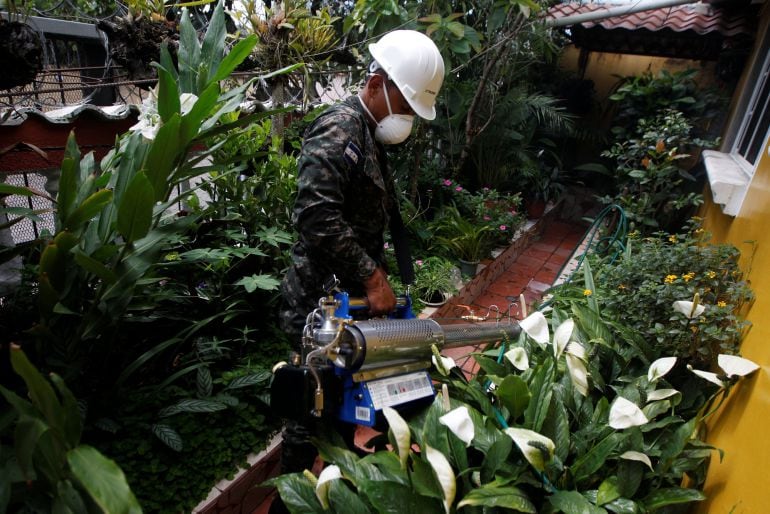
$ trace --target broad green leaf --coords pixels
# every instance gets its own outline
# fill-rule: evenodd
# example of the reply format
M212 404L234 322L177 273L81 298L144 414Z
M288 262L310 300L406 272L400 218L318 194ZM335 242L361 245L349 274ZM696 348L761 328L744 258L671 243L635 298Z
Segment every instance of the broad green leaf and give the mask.
M59 481L56 485L56 494L53 499L52 514L60 513L70 513L74 514L87 512L87 508L80 492L75 489L71 481L66 479Z
M656 490L651 493L642 500L643 505L650 511L652 511L670 505L706 500L706 496L700 491L692 489L678 488L666 488Z
M606 460L609 456L626 436L623 433L613 432L593 446L587 453L576 459L572 467L572 471L576 485L586 479L603 466Z
M108 284L112 284L117 280L117 276L113 271L97 260L82 253L79 252L74 254L74 261L85 270L100 278L103 281Z
M144 172L140 171L133 177L121 199L117 214L117 230L129 244L146 236L150 229L152 222L153 208L155 201L155 193L152 185Z
M509 437L501 437L496 440L489 448L482 463L481 472L481 479L482 483L488 483L493 479L497 471L507 460L510 454L513 444L513 440Z
M19 466L26 479L29 481L34 474L33 460L40 440L51 428L42 420L36 417L22 416L18 422L14 434L14 445Z
M202 78L205 79L207 84L215 77L221 61L224 50L226 31L224 16L223 3L219 1L209 22L208 27L201 46L200 62L206 64L208 68L208 76ZM201 79L199 76L199 84Z
M33 404L41 413L46 423L55 430L62 432L64 427L62 407L51 385L33 365L19 346L11 345L11 361L14 371L23 378L28 390L28 394Z
M216 72L211 79L213 82L217 82L228 77L243 60L250 54L257 43L257 36L254 34L251 35L239 41L222 60Z
M586 290L587 289L595 293L596 289L594 282L593 274L587 258L583 262L583 272ZM599 315L600 313L597 297L594 293L586 297L587 306L596 314Z
M158 112L163 123L169 122L173 115L180 113L180 95L176 79L173 76L170 71L161 66L156 64L155 66L158 76L158 95L157 104ZM161 54L165 53L168 54L167 42L163 42L161 46Z
M643 465L641 462L624 459L620 459L618 462L617 474L618 478L618 488L621 496L628 498L632 498L636 493L643 479L644 471Z
M57 390L62 400L62 417L63 419L62 432L66 445L70 448L75 447L80 441L82 430L82 421L79 407L76 399L61 377L54 373L50 373L50 378Z
M621 496L618 477L614 476L610 476L601 483L598 490L596 503L599 505L603 505L612 501L613 501Z
M427 461L421 458L416 458L411 460L411 468L409 471L409 476L410 482L415 491L420 495L433 497L439 499L443 499L443 492L432 467Z
M642 512L640 508L636 502L627 498L619 498L603 506L608 511L618 514L639 514Z
M217 401L197 399L184 399L186 400L181 400L175 404L162 410L159 414L162 417L169 416L181 412L203 413L208 412L214 412L226 409L227 405Z
M528 406L531 399L531 394L525 381L520 377L516 375L509 375L504 378L502 382L495 391L495 393L502 403L509 411L513 420L518 419Z
M409 456L411 444L411 433L408 425L396 410L390 407L383 407L382 412L388 423L390 432L392 433L393 437L396 442L396 446L402 469L406 469L407 461Z
M178 53L179 81L180 91L188 93L197 93L194 89L196 85L195 76L200 60L200 43L198 39L197 33L192 25L188 10L185 7L182 11L179 32L180 36Z
M0 195L17 195L29 197L35 196L39 193L27 187L21 186L17 186L0 182Z
M164 200L170 188L169 177L174 164L179 159L180 147L179 135L180 119L179 115L175 114L170 120L160 127L147 156L146 163L143 167L154 190L154 201L160 201Z
M219 96L220 88L217 83L212 83L206 89L202 91L200 95L190 111L181 118L180 131L180 138L186 145L196 136L203 120L209 114L216 104L217 100Z
M204 398L210 396L212 391L213 385L212 376L207 366L198 367L196 379L197 394L200 398Z
M90 220L98 214L112 199L113 194L111 190L103 189L92 194L83 201L63 222L64 228L71 231L78 229L82 224Z
M242 277L235 285L244 287L248 293L254 292L256 289L267 290L277 290L281 282L270 275L256 275L256 274L249 277Z
M494 483L484 485L479 488L473 489L467 494L463 498L458 504L458 508L466 506L475 506L498 507L509 509L514 511L532 514L536 514L537 510L535 506L529 499L525 492L513 486L501 486Z
M39 266L39 273L47 276L52 287L58 291L62 286L66 277L64 276L63 259L60 255L59 246L54 242L49 242L44 249L40 257Z
M533 375L529 385L529 390L532 396L525 412L525 426L533 430L537 431L541 429L549 408L553 392L553 388L549 381L553 372L553 361L549 359L534 369Z
M373 512L370 508L356 492L352 491L346 484L345 480L335 480L330 483L328 491L328 498L330 505L334 512L343 513L368 514Z
M366 496L370 503L377 507L379 514L402 514L406 512L421 513L438 513L444 510L441 500L434 498L419 495L408 486L399 483L388 481L382 481L364 480L359 486L359 492Z
M443 499L445 511L449 513L454 500L457 489L455 476L451 465L444 454L429 446L424 447L425 457L431 466L442 489L443 493Z
M300 512L308 514L324 514L324 511L319 502L316 496L314 487L302 473L292 473L278 476L261 484L264 486L275 486L277 489L283 502L290 512Z
M235 378L227 385L226 389L233 389L247 387L267 382L271 378L272 374L268 370L263 370L259 372Z
M509 374L504 365L481 354L477 353L473 353L472 355L481 368L487 375L491 375L503 377Z
M557 491L547 499L553 506L566 514L606 514L607 511L590 503L586 498L576 491Z
M65 219L69 216L76 198L78 186L78 173L80 158L80 152L75 139L74 131L69 134L66 145L65 156L61 165L61 174L59 182L59 190L57 194L57 200L58 220L60 221Z
M73 475L94 501L106 514L141 514L141 509L127 482L123 472L114 461L106 457L94 448L86 445L82 445L69 451L67 455L67 461Z

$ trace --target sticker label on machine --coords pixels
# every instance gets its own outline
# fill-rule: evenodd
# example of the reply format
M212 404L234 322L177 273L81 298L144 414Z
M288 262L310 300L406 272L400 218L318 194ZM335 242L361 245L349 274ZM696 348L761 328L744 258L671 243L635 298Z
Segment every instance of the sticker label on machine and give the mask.
M424 371L421 371L382 379L373 380L366 383L375 409L380 410L384 407L402 404L412 400L423 398L427 396L432 396L434 392L428 373Z

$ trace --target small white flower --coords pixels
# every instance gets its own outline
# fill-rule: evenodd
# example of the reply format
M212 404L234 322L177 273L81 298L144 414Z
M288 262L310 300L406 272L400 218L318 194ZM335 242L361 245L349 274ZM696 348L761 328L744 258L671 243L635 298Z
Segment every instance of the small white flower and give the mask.
M397 444L398 453L402 469L406 469L407 461L409 455L411 443L411 437L410 430L406 422L397 411L390 407L384 407L382 411L389 425L390 429Z
M627 451L622 454L619 457L623 459L637 461L641 462L645 464L652 470L653 470L652 464L650 458L645 454L640 452L632 451Z
M441 485L444 496L444 506L447 514L450 512L450 507L454 500L456 492L456 478L450 464L444 454L426 444L425 449L425 454L426 458L436 474L438 480Z
M197 95L190 93L182 93L180 96L180 110L182 115L188 114L194 106L198 99Z
M565 349L568 344L574 328L574 321L570 318L563 322L556 328L553 339L553 349L555 357L558 359Z
M650 422L638 406L625 398L618 396L611 406L609 417L609 425L615 429L623 429L635 426L640 426Z
M677 359L676 357L664 357L658 359L651 364L648 370L648 381L652 383L664 376L671 370L676 363Z
M728 377L739 376L743 377L750 374L759 369L759 365L747 359L737 356L724 354L720 354L718 357L718 364L721 369L724 370Z
M469 446L475 435L475 428L473 422L470 417L467 407L461 406L438 418L440 423L448 427L450 431Z
M672 389L661 389L650 392L647 396L647 401L650 402L663 400L669 398L678 394L680 394L678 390Z
M717 374L715 373L704 371L694 369L691 365L688 364L687 367L690 371L704 379L709 381L720 387L724 387L726 384L722 380L718 378Z
M328 491L332 480L343 478L339 467L335 465L330 465L323 469L318 478L315 489L315 493L321 504L324 510L328 510L330 507L328 500Z
M539 471L544 471L546 465L553 457L555 446L552 440L536 432L530 430L519 428L505 428L505 433L509 435L522 452L526 459L533 467Z
M520 326L523 331L543 347L549 343L550 335L548 323L544 315L541 312L537 311L520 321Z
M683 314L690 319L696 318L702 314L706 309L705 305L699 304L694 308L694 302L681 300L673 302L673 306L674 310Z
M439 372L442 376L447 376L452 368L456 367L455 361L450 357L440 356L440 362L435 355L431 355L431 359L434 366Z
M515 347L510 350L504 354L505 358L517 369L521 371L526 371L529 367L528 356L525 349L520 347Z

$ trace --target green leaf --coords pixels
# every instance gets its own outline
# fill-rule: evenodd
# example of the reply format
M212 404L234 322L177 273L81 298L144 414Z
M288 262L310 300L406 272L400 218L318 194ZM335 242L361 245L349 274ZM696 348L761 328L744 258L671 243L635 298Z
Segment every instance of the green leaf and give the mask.
M593 293L597 292L593 278L593 274L588 259L583 261L583 271L586 290L587 289ZM599 315L600 313L598 302L596 294L592 294L586 297L586 300L589 307L595 314Z
M330 484L328 494L329 503L334 512L343 513L367 514L373 512L358 494L350 489L346 484L346 480L333 480Z
M197 395L202 398L210 396L212 391L213 385L212 377L208 367L202 366L197 369L196 386L197 384Z
M281 282L270 275L256 275L256 274L249 277L244 277L234 284L242 286L250 293L253 292L257 289L268 290L268 291L277 290Z
M112 199L113 194L111 190L103 189L93 193L84 200L63 222L64 228L70 231L78 229L80 225L90 220L98 214Z
M37 192L27 187L13 185L4 183L0 183L0 195L19 195L29 197L36 196Z
M517 419L525 410L530 402L531 394L525 381L520 377L516 375L508 375L503 380L496 390L495 393L511 414L513 420Z
M443 499L443 492L440 484L437 480L431 465L422 458L414 458L411 462L411 469L409 472L409 476L412 486L416 492L422 495L434 497L439 499Z
M170 72L161 65L156 65L158 76L158 95L157 104L158 112L163 123L167 123L175 114L179 114L181 109L180 104L180 96L177 82ZM167 45L165 41L161 44L161 53L168 53Z
M68 447L75 447L80 441L82 430L82 421L79 407L76 399L61 377L54 373L51 373L50 378L62 399L63 432L62 434Z
M133 177L121 199L117 215L117 230L129 244L146 236L152 224L153 207L155 202L154 188L144 172L140 171Z
M57 203L58 217L59 221L66 219L69 215L72 209L77 194L78 184L78 173L80 158L80 152L75 139L74 131L69 134L66 145L65 156L61 165L61 173L59 183L59 190L57 194Z
M169 177L174 164L179 157L180 149L179 133L180 123L180 115L175 115L166 123L160 127L147 156L146 165L142 168L146 169L147 176L154 189L154 201L160 201L164 200L170 188Z
M214 412L226 409L227 405L221 402L217 401L197 399L184 399L169 407L161 410L159 414L162 418L168 416L181 412L200 413Z
M537 510L524 491L512 486L500 486L493 483L472 490L459 502L458 507L471 506L501 507L524 513L536 514Z
M22 377L28 389L28 394L33 404L42 414L47 424L56 430L63 432L63 417L62 408L51 385L32 364L19 346L11 345L11 361L13 369L18 375Z
M541 429L549 409L553 392L553 388L550 379L553 372L553 361L549 359L535 369L529 387L532 397L525 412L526 427L538 432Z
M113 284L117 279L117 275L103 264L97 260L80 252L74 254L74 261L85 270L100 278L103 281L108 284Z
M617 514L640 514L641 511L637 503L627 498L619 498L603 506L607 510L608 510Z
M53 500L52 513L63 512L75 514L80 513L87 512L87 507L79 491L75 488L70 480L61 480L56 485L56 494Z
M186 145L196 136L203 120L211 111L216 104L221 89L217 83L212 83L202 92L190 111L181 118L180 131L180 138Z
M179 452L183 450L183 441L180 435L170 426L163 424L153 424L151 428L153 435L154 435L167 446L172 449Z
M621 496L618 477L614 476L610 476L601 483L598 490L596 503L598 505L602 505L613 501Z
M613 432L593 446L587 453L576 459L572 467L572 471L574 478L576 484L588 478L595 472L602 467L609 456L626 436L623 433Z
M179 80L179 84L181 92L194 93L196 84L195 75L199 66L201 49L197 34L193 26L187 9L185 7L182 11L179 33L180 34L178 54Z
M50 431L50 426L37 417L22 416L18 421L14 435L14 445L19 467L27 480L31 480L34 475L34 470L33 461L40 440L46 432Z
M576 491L557 491L547 499L553 506L566 514L606 514L607 511L590 503L586 498Z
M67 457L70 469L76 479L105 514L141 514L141 509L127 482L124 474L115 462L107 458L94 448L86 445L82 445L69 451Z
M292 473L278 476L261 484L264 486L275 486L277 489L283 502L290 512L309 514L323 514L329 511L324 511L316 496L314 487L302 473Z
M221 62L224 49L226 31L222 1L220 0L217 5L209 22L207 31L202 42L200 60L208 66L208 76L204 78L207 84L212 81L216 74ZM199 76L199 85L201 78Z
M271 372L263 369L262 371L238 377L232 380L226 387L226 389L234 389L252 386L267 382L272 376Z
M621 496L628 498L632 498L636 493L642 481L644 473L644 466L641 462L624 459L619 459L617 472L618 482L618 488Z
M244 59L250 54L257 43L257 36L254 34L251 35L241 40L233 47L222 61L212 78L212 82L217 82L227 78Z
M667 488L653 491L641 501L647 510L652 511L670 505L686 503L705 500L706 496L700 491L692 489L678 488Z
M499 437L489 448L482 463L481 472L481 480L483 484L489 482L494 478L496 471L505 464L512 449L513 441L510 437Z
M359 484L359 492L364 494L372 505L376 506L379 514L404 514L404 512L425 513L436 513L444 511L443 502L438 499L419 495L408 486L396 482L365 480Z

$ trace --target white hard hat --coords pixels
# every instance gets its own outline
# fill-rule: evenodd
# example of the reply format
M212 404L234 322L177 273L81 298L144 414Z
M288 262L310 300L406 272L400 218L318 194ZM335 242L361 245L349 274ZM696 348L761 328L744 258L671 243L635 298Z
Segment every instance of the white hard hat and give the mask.
M397 86L415 113L424 119L432 120L436 118L435 101L442 84L444 76L444 64L443 59L435 43L423 33L412 30L396 30L385 34L378 42L368 45L371 55Z

